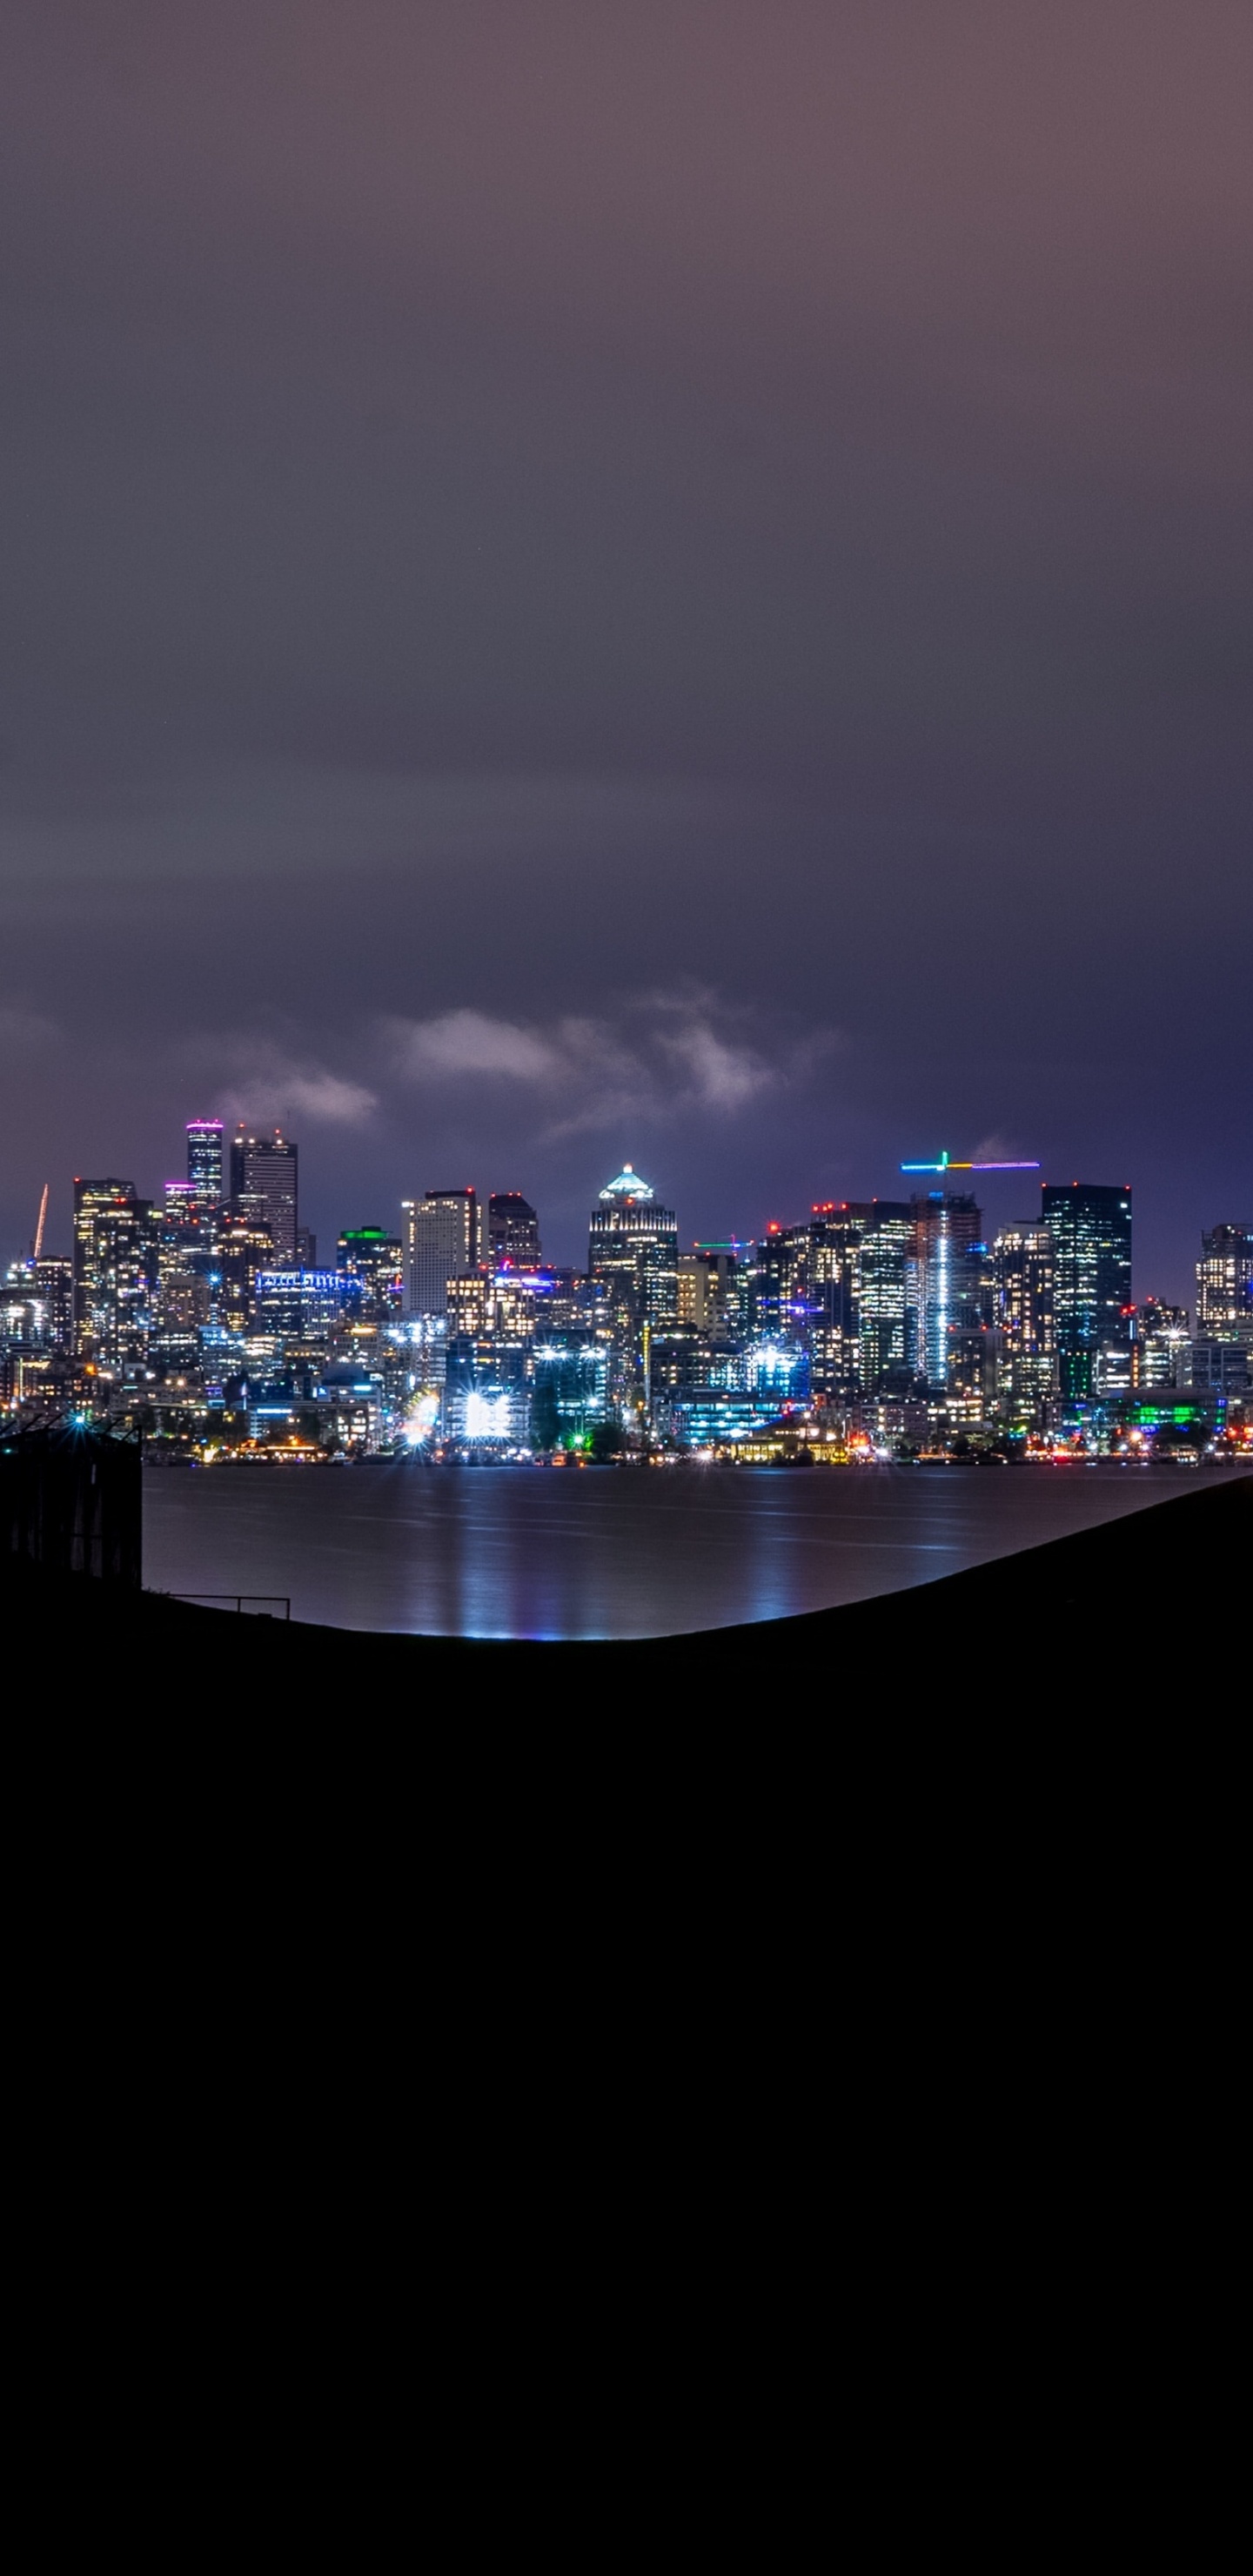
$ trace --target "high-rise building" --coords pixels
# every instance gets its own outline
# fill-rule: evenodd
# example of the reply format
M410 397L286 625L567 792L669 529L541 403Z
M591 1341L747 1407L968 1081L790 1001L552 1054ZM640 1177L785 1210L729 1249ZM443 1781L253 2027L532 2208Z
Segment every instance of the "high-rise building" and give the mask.
M230 1146L230 1195L233 1212L255 1224L264 1224L271 1236L274 1268L296 1266L298 1258L298 1148L276 1129L270 1138L249 1134L241 1124Z
M948 1387L956 1335L972 1329L970 1310L974 1294L970 1257L981 1236L981 1215L973 1195L935 1191L911 1199L912 1239L907 1295L912 1288L914 1363L933 1389Z
M112 1178L74 1179L74 1305L76 1350L84 1363L105 1375L124 1377L144 1363L156 1286L156 1246L151 1203L137 1197L132 1183Z
M1117 1373L1117 1356L1132 1343L1131 1265L1132 1215L1130 1187L1076 1183L1042 1187L1042 1218L1053 1236L1055 1268L1055 1325L1062 1397L1073 1400L1093 1396L1100 1380L1110 1381ZM1109 1354L1098 1367L1098 1355Z
M857 1394L862 1382L861 1303L862 1259L867 1233L876 1221L876 1203L831 1202L815 1206L810 1219L804 1312L811 1362L811 1381L814 1393L849 1400Z
M339 1271L361 1282L361 1313L380 1322L392 1319L399 1312L403 1298L404 1249L401 1239L374 1225L345 1230L338 1239L337 1260Z
M873 1396L886 1386L904 1391L916 1368L911 1336L911 1313L907 1291L913 1275L914 1219L911 1207L905 1202L873 1200L858 1246L857 1275L858 1372L863 1392Z
M754 1341L778 1343L806 1340L808 1327L811 1238L808 1222L788 1227L772 1219L755 1245L750 1305L750 1330Z
M44 1333L48 1342L59 1351L68 1352L73 1348L73 1264L69 1258L62 1256L43 1256L33 1263L35 1291L41 1307Z
M537 1270L542 1260L537 1213L522 1195L515 1192L493 1192L488 1201L488 1243L486 1257L494 1269L508 1263L518 1268Z
M215 1209L223 1203L225 1192L223 1122L214 1118L187 1121L187 1185L198 1208Z
M1139 1387L1176 1387L1188 1383L1185 1355L1190 1345L1190 1322L1187 1308L1164 1303L1155 1297L1145 1298L1135 1317L1135 1380Z
M626 1163L620 1175L602 1190L589 1227L589 1276L606 1287L616 1363L615 1394L626 1398L641 1387L648 1402L646 1339L656 1330L665 1330L678 1322L678 1245L675 1213L656 1204L652 1188Z
M246 1193L240 1211L229 1210L221 1217L217 1253L211 1277L219 1327L235 1335L248 1331L254 1317L254 1285L257 1274L277 1266L268 1226L254 1215Z
M1054 1238L1050 1227L1029 1221L1002 1227L992 1247L997 1309L995 1314L997 1393L1000 1410L1010 1420L1034 1427L1057 1389Z
M1221 1340L1237 1339L1253 1352L1253 1226L1225 1222L1202 1234L1202 1256L1198 1264L1197 1337Z
M422 1200L403 1202L406 1225L406 1302L411 1314L445 1315L448 1280L473 1274L483 1258L481 1214L474 1187L454 1190L428 1190Z
M696 1244L690 1254L680 1256L677 1289L679 1319L721 1339L740 1339L748 1332L750 1275L748 1247L736 1239Z

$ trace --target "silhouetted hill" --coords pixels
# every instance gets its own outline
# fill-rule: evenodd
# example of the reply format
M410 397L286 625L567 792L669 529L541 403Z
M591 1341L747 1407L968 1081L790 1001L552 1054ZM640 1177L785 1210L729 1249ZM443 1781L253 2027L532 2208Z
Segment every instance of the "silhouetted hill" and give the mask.
M519 1684L546 1694L577 1681L578 1703L591 1716L609 1689L641 1690L640 1713L658 1712L663 1685L682 1685L674 1708L698 1706L687 1695L700 1681L716 1682L719 1706L740 1677L759 1688L766 1675L826 1674L842 1688L852 1672L922 1676L944 1693L986 1684L995 1657L1008 1696L1044 1680L1043 1658L1059 1693L1109 1694L1133 1667L1143 1680L1201 1674L1247 1639L1253 1557L1253 1478L1241 1474L1094 1528L906 1591L823 1612L667 1638L579 1643L456 1640L353 1631L246 1616L72 1577L55 1581L11 1572L4 1587L6 1662L42 1676L42 1698L72 1693L85 1711L133 1695L136 1708L172 1718L181 1706L217 1701L224 1715L294 1704L381 1712L406 1708L405 1687L447 1678L453 1695L440 1705L524 1710ZM826 1702L808 1697L794 1706L818 1715ZM953 1658L959 1642L973 1659Z

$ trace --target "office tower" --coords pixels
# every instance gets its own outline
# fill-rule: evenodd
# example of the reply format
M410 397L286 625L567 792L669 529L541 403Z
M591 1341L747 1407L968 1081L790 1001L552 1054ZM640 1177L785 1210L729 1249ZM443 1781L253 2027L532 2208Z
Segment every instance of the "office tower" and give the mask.
M488 1242L487 1257L492 1267L498 1268L508 1263L517 1268L538 1269L542 1260L537 1213L525 1199L517 1192L496 1192L491 1194L488 1204Z
M445 1315L449 1280L476 1272L482 1257L482 1225L476 1190L472 1187L458 1190L428 1190L422 1200L403 1202L406 1222L407 1308L413 1314Z
M805 1305L813 1391L817 1394L848 1399L856 1395L862 1383L862 1354L860 1317L862 1259L867 1233L877 1220L877 1203L832 1202L814 1206L810 1222Z
M886 1387L902 1390L913 1378L907 1286L913 1274L914 1217L907 1202L872 1201L857 1250L857 1298L858 1372L862 1391L873 1396Z
M67 1353L73 1349L73 1262L65 1256L43 1256L33 1263L35 1293L42 1311L44 1339L55 1349Z
M252 1298L253 1321L261 1332L273 1334L286 1343L297 1342L314 1352L325 1347L343 1317L359 1312L363 1293L359 1282L342 1271L260 1270L254 1276Z
M345 1230L338 1239L337 1262L340 1273L361 1282L360 1314L381 1322L393 1319L400 1312L403 1296L404 1251L401 1239L374 1225Z
M607 1343L592 1330L561 1326L538 1339L533 1350L530 1434L536 1448L585 1447L593 1430L609 1418L609 1352Z
M912 1291L914 1363L931 1388L938 1390L948 1387L955 1335L971 1328L970 1309L974 1293L970 1254L981 1238L981 1213L972 1195L935 1191L911 1199L912 1239L907 1294Z
M1180 1370L1181 1382L1197 1391L1204 1391L1227 1402L1243 1399L1249 1384L1251 1355L1249 1346L1234 1336L1212 1337L1199 1336L1190 1341L1181 1355Z
M137 1197L132 1183L113 1179L74 1179L74 1314L76 1351L84 1364L100 1373L121 1378L144 1364L156 1281L156 1249L151 1203Z
M808 1285L811 1244L808 1223L786 1227L772 1220L755 1246L750 1301L750 1330L754 1341L790 1341L803 1337L808 1319Z
M679 1322L695 1324L699 1330L725 1340L742 1338L749 1330L749 1248L733 1238L719 1242L697 1243L690 1254L680 1256L677 1289Z
M1225 1222L1202 1234L1202 1255L1198 1265L1197 1336L1221 1340L1236 1339L1253 1351L1253 1226Z
M306 1226L301 1225L296 1228L296 1263L299 1268L312 1271L317 1269L317 1237L315 1231Z
M221 1120L201 1119L187 1122L187 1186L199 1208L215 1209L223 1203L225 1196L223 1126Z
M1001 1228L994 1243L993 1260L996 1296L995 1315L997 1394L1002 1413L1025 1427L1038 1427L1057 1385L1054 1240L1050 1227L1028 1221Z
M212 1274L219 1326L233 1334L245 1334L252 1324L254 1311L254 1285L257 1274L275 1268L274 1248L268 1227L254 1217L246 1206L242 1213L227 1209L220 1221L217 1254Z
M1078 1183L1043 1186L1041 1214L1053 1237L1055 1264L1055 1329L1062 1397L1073 1401L1096 1393L1099 1381L1117 1374L1117 1357L1132 1341L1131 1270L1131 1188ZM1098 1354L1109 1354L1098 1368Z
M261 1138L247 1132L241 1124L230 1146L230 1199L233 1212L254 1225L265 1225L271 1238L274 1267L296 1266L298 1255L298 1149L275 1129L271 1137Z
M1188 1310L1148 1297L1135 1316L1135 1336L1136 1384L1142 1387L1175 1387L1189 1382L1182 1363L1191 1336Z
M648 1400L648 1340L654 1330L670 1328L678 1321L678 1249L675 1213L655 1204L653 1189L626 1163L621 1174L601 1191L599 1205L592 1211L589 1229L589 1277L605 1286L615 1353L615 1392L628 1395L642 1384L645 1404Z

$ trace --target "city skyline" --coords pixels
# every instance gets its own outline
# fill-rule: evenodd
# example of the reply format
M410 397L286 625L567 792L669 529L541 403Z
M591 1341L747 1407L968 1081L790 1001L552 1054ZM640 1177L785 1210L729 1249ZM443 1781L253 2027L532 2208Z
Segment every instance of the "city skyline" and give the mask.
M678 1213L630 1157L595 1191L577 1264L555 1261L537 1207L520 1192L434 1185L402 1201L398 1228L362 1220L338 1229L333 1263L303 1215L299 1140L200 1115L185 1121L185 1172L165 1180L159 1204L119 1172L75 1177L73 1257L49 1246L45 1185L31 1253L8 1264L0 1323L0 1399L11 1427L96 1423L150 1441L169 1459L276 1457L297 1463L396 1455L603 1458L693 1453L753 1464L917 1457L1149 1457L1243 1453L1253 1433L1253 1226L1224 1219L1202 1234L1194 1307L1134 1293L1132 1185L1041 1179L1039 1212L994 1224L970 1183L1040 1172L1035 1158L937 1156L898 1164L909 1195L814 1202L802 1219L681 1247Z
M302 1138L307 1220L320 1235L461 1176L524 1190L564 1259L576 1259L589 1179L631 1153L700 1238L892 1189L899 1159L941 1150L1135 1187L1137 1282L1180 1302L1202 1228L1251 1205L1247 994L1252 989L1253 213L1253 13L1226 0L1053 0L1048 10L791 0L598 10L517 0L269 0L265 10L49 0L13 15L0 108L5 556L0 764L0 1246L28 1243L50 1177L49 1240L68 1245L72 1172L165 1180L173 1100ZM985 1184L996 1222L1030 1216L1009 1175Z
M1039 1159L994 1160L981 1165L952 1159L943 1152L933 1162L898 1161L883 1188L841 1194L842 1204L857 1203L860 1197L889 1200L906 1185L915 1192L922 1178L933 1173L943 1180L974 1170L981 1190L981 1209L995 1229L1039 1222L1039 1214L1026 1205L1027 1190L1048 1192L1076 1184L1052 1179ZM149 1185L136 1184L138 1197L157 1203L165 1192L195 1194L196 1157L204 1158L203 1137L215 1130L224 1195L233 1153L236 1189L243 1183L243 1140L248 1137L263 1157L299 1149L283 1142L283 1129L276 1124L267 1134L248 1121L208 1116L183 1122L188 1170ZM305 1156L300 1233L333 1241L347 1225L404 1224L404 1211L419 1197L436 1195L438 1184L393 1196L387 1205L369 1210L363 1204L352 1217L339 1213L318 1223L310 1221L310 1206L327 1209L330 1194L325 1179L318 1185L316 1157ZM1162 1298L1167 1303L1190 1303L1195 1289L1195 1250L1175 1243L1166 1261L1158 1261L1150 1276L1137 1237L1136 1268L1130 1287L1135 1300ZM785 1208L778 1193L767 1215L758 1215L755 1224L740 1208L733 1223L723 1211L690 1233L693 1245L719 1238L751 1242L782 1226L793 1226L837 1201L811 1199L806 1206ZM35 1214L48 1252L69 1252L73 1221L73 1180L59 1188L55 1179L42 1183ZM546 1218L548 1257L567 1266L576 1265L586 1251L585 1199L578 1198L576 1215L563 1210ZM455 1195L467 1194L486 1210L488 1200L515 1196L528 1205L527 1195L509 1188L485 1189L472 1182L458 1184ZM284 1232L277 1245L281 1260L295 1258L295 1213L293 1200L290 1244ZM1196 1235L1218 1223L1241 1223L1238 1213L1218 1220L1210 1209ZM18 1258L32 1247L35 1225L25 1241L9 1246L8 1258ZM64 1244L58 1240L58 1204L69 1202ZM1132 1189L1132 1183L1104 1183L1107 1190ZM311 1161L314 1197L308 1196ZM1141 1199L1137 1195L1137 1230L1141 1215ZM629 1175L633 1166L628 1158L623 1169Z

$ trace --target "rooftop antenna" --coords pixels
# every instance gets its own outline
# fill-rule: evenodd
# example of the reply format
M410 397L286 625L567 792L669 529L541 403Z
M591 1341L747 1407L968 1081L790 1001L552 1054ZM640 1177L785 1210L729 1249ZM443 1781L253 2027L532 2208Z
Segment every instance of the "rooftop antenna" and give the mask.
M42 1193L35 1236L33 1246L33 1260L38 1264L41 1254L46 1222L50 1184L45 1182Z
M902 1173L943 1173L949 1171L1000 1171L1037 1170L1041 1168L1039 1161L981 1161L952 1159L946 1151L942 1151L939 1160L934 1162L902 1162L899 1167Z

